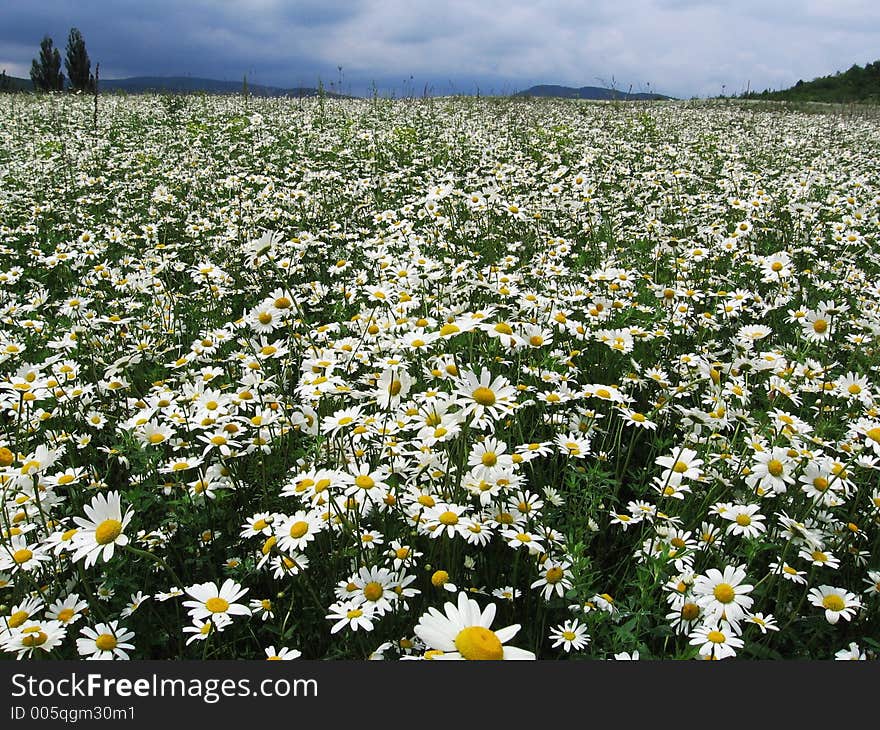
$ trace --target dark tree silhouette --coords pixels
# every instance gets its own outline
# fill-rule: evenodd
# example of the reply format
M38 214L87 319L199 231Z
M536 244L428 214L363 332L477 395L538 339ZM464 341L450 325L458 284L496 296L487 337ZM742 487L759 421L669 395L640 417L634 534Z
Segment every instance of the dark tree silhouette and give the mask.
M45 36L40 45L40 58L33 60L30 74L35 89L42 91L62 91L64 77L61 71L61 56L59 50L53 47L53 41L49 36Z
M92 91L94 87L94 78L90 72L90 60L86 50L85 42L79 30L75 27L70 29L67 44L65 66L72 90Z

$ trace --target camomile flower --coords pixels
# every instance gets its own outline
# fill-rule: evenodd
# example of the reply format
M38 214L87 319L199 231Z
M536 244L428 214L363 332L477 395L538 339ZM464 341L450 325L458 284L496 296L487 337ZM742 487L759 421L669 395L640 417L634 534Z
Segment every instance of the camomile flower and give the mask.
M232 620L226 616L219 616L219 617L205 620L195 619L192 624L183 628L183 633L192 635L186 641L187 646L197 641L203 641L209 638L212 634L221 632L232 623Z
M803 548L799 551L798 556L808 561L815 567L826 567L834 569L838 568L840 564L839 559L831 553L818 549Z
M300 658L302 654L300 650L287 648L275 649L274 644L264 649L267 661L290 660L294 660Z
M668 481L674 473L678 479L698 479L701 473L700 468L704 460L696 458L698 456L697 452L686 447L682 447L671 456L663 456L655 458L655 463L659 466L663 467L664 471L660 477L661 480Z
M336 633L347 627L356 632L360 629L368 632L373 630L374 626L373 621L375 614L373 606L367 602L358 604L350 601L341 601L333 604L329 607L329 613L324 617L335 622L331 629L331 635Z
M439 659L493 660L536 659L534 653L507 645L520 629L520 625L516 624L494 631L490 628L496 612L496 604L489 604L482 612L476 600L470 599L465 592L459 592L457 606L451 602L447 602L444 607L445 614L432 607L421 616L414 632L430 650L444 652L433 657Z
M0 570L8 570L29 572L34 570L43 562L50 560L50 555L48 555L43 547L34 543L28 543L25 535L20 534L12 537L8 544L0 544Z
M531 583L530 587L539 589L544 599L549 601L554 593L561 598L572 585L572 581L568 571L571 565L567 560L556 561L548 560L542 564L540 569L541 573L538 579Z
M812 605L819 607L824 609L826 621L834 625L842 618L849 621L862 606L861 602L856 595L844 589L825 585L810 589L808 596Z
M863 661L867 659L865 652L861 650L857 642L851 642L848 647L840 650L835 653L834 658L836 660L861 660Z
M85 508L86 518L73 517L80 530L74 535L74 562L84 557L87 568L97 562L100 557L105 563L112 558L116 545L123 546L128 545L128 536L123 532L133 516L131 507L122 515L120 493L112 492L106 495L98 493Z
M726 530L727 534L738 535L748 538L755 537L763 532L767 529L763 523L765 517L759 513L760 505L749 504L747 505L734 505L722 515L726 519L730 520L731 523Z
M762 613L750 613L745 618L745 622L756 625L760 629L761 633L765 634L769 631L780 631L779 627L774 616L770 614L765 615Z
M126 650L134 650L134 645L127 642L135 636L134 632L129 631L124 627L120 627L117 620L109 623L99 623L92 627L86 626L81 629L82 638L77 639L77 650L80 656L84 656L89 660L110 660L117 659L128 660L129 656Z
M412 383L412 379L404 368L389 368L384 370L377 381L372 394L378 407L384 410L398 407L401 401L409 392Z
M463 417L470 417L472 427L484 430L493 430L495 421L512 412L516 405L516 391L503 376L492 377L492 373L484 367L479 376L469 371L463 372L456 385L455 392Z
M449 573L445 570L439 569L433 572L431 576L431 583L434 588L445 590L449 592L455 592L459 589L451 580Z
M696 602L706 611L708 620L724 619L729 622L736 622L743 618L754 600L747 595L754 587L743 583L746 578L746 571L744 566L726 566L723 572L716 569L709 569L705 575L699 575L694 578L693 592Z
M39 622L35 621L27 621L19 626L0 635L0 648L7 652L17 654L17 659L31 657L38 651L50 652L63 641L66 635L66 627L59 621L53 620Z
M584 648L589 644L590 638L586 631L586 626L579 623L578 619L570 619L555 627L551 630L549 638L554 639L553 648L561 646L565 652L569 652L573 649L578 651Z
M702 657L714 659L722 659L736 655L735 649L743 647L744 641L735 634L731 625L725 622L721 622L717 624L708 623L696 628L690 635L690 644L700 646L699 652Z
M190 609L188 614L195 619L205 619L210 618L214 620L220 617L230 617L236 615L250 615L251 611L248 607L237 602L249 589L243 588L230 577L219 588L215 582L207 582L187 587L185 592L195 600L184 601L183 606Z
M748 479L749 485L757 485L774 493L782 493L787 489L787 485L794 483L794 472L797 465L788 454L788 449L780 447L774 447L769 450L755 452L755 462L751 466L751 472Z
M279 520L276 524L277 547L286 552L303 550L327 524L321 518L317 511L304 511L300 510L291 516Z
M263 599L251 599L249 602L249 607L251 610L253 615L260 618L264 621L275 617L275 607L270 599L265 598Z
M638 650L631 652L621 652L613 654L613 659L619 661L636 661L640 660L640 655Z
M35 616L38 611L43 608L43 600L37 597L29 597L17 604L13 605L7 616L0 620L0 635L2 635L4 629L15 629L20 627L27 621ZM57 616L50 616L47 611L47 618L56 620Z
M426 509L419 527L434 539L444 535L450 539L458 535L464 535L465 526L464 522L467 517L467 506L445 503L438 503Z
M544 546L540 535L523 530L512 528L501 532L501 536L506 540L509 547L516 549L524 547L528 550L529 554L535 555L544 551Z
M554 441L558 452L567 456L581 459L585 458L590 454L591 444L589 437L579 434L572 433L564 434L559 433Z
M144 601L149 600L152 596L145 595L143 592L139 591L136 593L131 594L129 603L125 607L120 614L120 618L126 618L135 612L141 605Z
M386 568L376 567L368 568L363 566L356 575L350 577L346 584L349 589L352 585L355 589L349 592L347 600L358 605L367 604L370 608L370 612L380 616L391 610L398 597L394 589L397 584L397 576Z

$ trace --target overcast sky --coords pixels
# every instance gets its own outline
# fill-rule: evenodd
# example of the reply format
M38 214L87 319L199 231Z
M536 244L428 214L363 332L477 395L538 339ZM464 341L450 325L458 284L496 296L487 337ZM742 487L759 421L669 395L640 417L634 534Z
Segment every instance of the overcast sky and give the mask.
M92 63L101 63L101 78L178 74L239 81L246 73L250 82L290 87L341 84L344 93L369 94L374 83L380 93L461 93L510 93L538 83L608 86L687 97L737 93L746 89L778 88L880 59L880 2L865 0L740 0L731 3L696 0L240 0L1 0L0 69L26 79L43 35L50 35L63 54L70 26L81 29Z

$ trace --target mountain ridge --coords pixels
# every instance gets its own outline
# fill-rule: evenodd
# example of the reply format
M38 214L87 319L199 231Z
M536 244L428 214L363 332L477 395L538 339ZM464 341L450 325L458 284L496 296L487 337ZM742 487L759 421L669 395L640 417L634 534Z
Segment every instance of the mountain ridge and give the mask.
M191 93L232 94L241 93L245 87L245 81L231 81L189 76L138 76L118 79L99 79L99 88L101 92L119 91L133 94L148 93ZM587 86L578 88L559 85L537 85L507 96L590 99L603 100L666 100L674 98L661 94L641 92L634 93L601 87ZM250 95L262 97L307 97L321 95L336 98L358 98L353 96L313 87L295 87L291 88L247 82L247 90ZM7 76L8 82L13 90L28 91L33 89L30 79Z
M670 100L674 98L661 94L645 92L624 92L603 87L588 86L578 87L571 87L559 85L537 85L513 95L519 97L542 97L599 100Z
M99 92L120 91L134 94L147 93L196 93L229 94L242 93L245 87L245 81L230 81L188 76L139 76L117 79L99 79ZM322 94L335 98L355 98L324 89L305 87L286 88L246 82L247 94L263 97L308 97ZM30 79L6 76L13 90L26 91L33 90L33 85Z

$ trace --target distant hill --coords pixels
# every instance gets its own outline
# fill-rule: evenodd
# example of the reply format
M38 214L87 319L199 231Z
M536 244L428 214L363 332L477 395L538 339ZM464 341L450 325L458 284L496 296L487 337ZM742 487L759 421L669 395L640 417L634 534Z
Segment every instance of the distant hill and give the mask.
M31 79L23 79L6 75L4 71L0 70L0 92L5 91L24 91L33 89L33 85Z
M863 67L856 64L844 72L816 78L810 81L799 80L795 85L785 90L773 91L753 92L743 95L744 98L759 99L837 103L861 102L880 103L880 59Z
M544 97L597 100L667 100L673 98L665 95L653 93L630 93L602 87L586 86L578 88L556 85L536 85L524 91L517 92L514 96L523 97Z
M99 91L104 92L119 91L134 94L157 92L182 93L236 94L243 91L243 81L225 81L187 76L185 77L134 77L122 79L99 79ZM321 93L319 89L308 87L285 88L247 83L248 94L263 97L307 97L316 96ZM28 91L34 90L30 79L22 79L14 77L7 77L13 89ZM337 98L353 98L325 90L325 96Z

